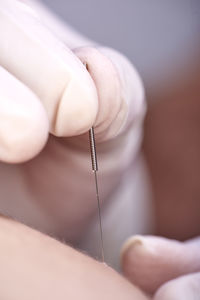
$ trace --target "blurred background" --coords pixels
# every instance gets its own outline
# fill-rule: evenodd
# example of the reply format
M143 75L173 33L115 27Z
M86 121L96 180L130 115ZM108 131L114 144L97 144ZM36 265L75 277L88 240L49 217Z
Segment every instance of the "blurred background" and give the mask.
M199 0L122 0L56 0L41 0L47 5L63 19L80 32L98 43L112 47L124 53L134 64L142 76L146 87L150 88L154 84L158 84L158 81L165 79L172 68L177 69L178 65L182 64L195 50L200 28L200 4Z
M200 0L109 0L42 0L47 5L63 19L76 29L91 39L101 44L117 49L126 55L136 67L141 75L145 85L148 108L144 129L144 140L142 150L144 154L155 211L155 232L160 235L178 239L186 239L199 234L200 230L200 90ZM135 232L146 233L141 228Z

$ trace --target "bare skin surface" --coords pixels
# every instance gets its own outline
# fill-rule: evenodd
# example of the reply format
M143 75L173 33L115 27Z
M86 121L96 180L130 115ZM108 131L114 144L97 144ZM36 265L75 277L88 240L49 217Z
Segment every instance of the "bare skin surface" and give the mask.
M100 263L53 239L16 222L0 216L0 234L1 254L0 259L1 267L0 278L1 282L0 291L1 298L13 300L20 299L50 299L77 299L94 299L98 300L103 299L129 300L136 299L146 300L147 298L136 288L110 268ZM8 283L12 283L12 287L8 289Z

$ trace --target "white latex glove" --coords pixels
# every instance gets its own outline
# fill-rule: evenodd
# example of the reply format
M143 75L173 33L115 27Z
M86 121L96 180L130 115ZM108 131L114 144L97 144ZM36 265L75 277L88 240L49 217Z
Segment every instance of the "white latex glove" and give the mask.
M0 95L0 161L10 163L25 163L16 165L0 164L1 195L0 208L2 213L10 215L27 224L54 235L73 241L77 240L96 210L96 204L94 200L94 187L91 183L90 160L88 145L88 130L94 125L98 146L98 152L100 168L99 180L103 190L101 194L102 200L106 201L114 188L119 184L121 176L135 156L140 144L141 136L141 126L145 110L143 87L137 73L131 64L124 56L113 50L101 47L81 46L84 38L80 39L80 43L71 42L77 48L72 51L58 38L61 29L63 41L66 29L66 37L69 31L37 4L32 3L36 10L29 7L23 1L9 0L1 0L0 5L0 76L1 80ZM52 26L56 28L56 36L49 30ZM88 71L84 68L83 63L87 63Z
M144 291L152 295L154 300L193 300L200 299L200 238L193 239L186 242L180 242L164 238L149 236L136 236L129 239L124 246L122 253L122 266L124 273L130 280L130 281L138 286Z

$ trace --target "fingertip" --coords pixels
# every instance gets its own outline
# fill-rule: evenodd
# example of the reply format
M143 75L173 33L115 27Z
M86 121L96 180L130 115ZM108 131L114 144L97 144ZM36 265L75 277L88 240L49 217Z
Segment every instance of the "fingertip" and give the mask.
M121 259L123 259L123 257L127 255L129 250L131 250L131 248L137 245L141 245L143 244L142 237L139 235L134 235L136 236L132 236L125 241L121 249L120 254Z
M195 272L199 270L199 252L197 246L185 244L175 240L170 240L165 238L152 236L134 236L127 241L123 247L121 257L123 271L126 277L133 283L139 286L143 290L150 294L152 294L164 283L177 277L191 272Z
M149 275L149 268L150 270L149 261L149 257L151 257L152 256L151 249L146 242L144 237L137 235L128 239L123 246L121 252L121 264L122 270L124 274L132 283L137 285L141 288L146 292L150 293L152 292L151 287L148 283L147 279Z
M63 136L63 137L79 135L86 132L92 127L95 122L96 117L98 109L98 99L95 86L87 71L83 65L83 69L79 71L82 72L83 81L80 80L80 77L72 76L69 83L65 89L59 104L54 124L53 133L57 136Z
M110 60L118 73L120 83L121 87L121 97L126 104L128 108L127 114L127 118L125 124L126 125L122 127L122 131L128 127L134 120L134 124L142 122L144 118L146 111L145 91L142 79L135 67L129 59L121 53L111 48L105 47L101 47L100 50L102 54Z
M122 265L125 269L126 272L126 266L133 266L135 262L139 263L143 263L145 257L152 256L156 254L154 244L153 246L146 237L138 235L135 235L126 240L121 250L121 257Z
M74 52L81 61L86 63L88 67L88 71L92 79L95 84L98 96L98 102L99 104L97 117L95 121L95 131L99 141L105 141L111 139L116 136L119 132L125 121L127 115L128 109L127 105L123 100L121 96L121 86L118 72L111 60L102 53L99 48L86 46L74 49Z
M127 240L122 248L121 257L122 270L126 277L133 283L139 286L141 289L150 294L153 294L158 287L163 283L167 276L169 276L168 271L168 267L166 265L167 258L163 251L163 250L167 251L167 243L163 244L163 239L151 236L141 236L137 235L132 237Z

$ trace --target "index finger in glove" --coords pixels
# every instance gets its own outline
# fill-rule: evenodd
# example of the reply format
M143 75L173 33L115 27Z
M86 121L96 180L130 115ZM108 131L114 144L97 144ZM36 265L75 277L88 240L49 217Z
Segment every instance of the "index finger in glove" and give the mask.
M95 86L89 74L79 59L44 26L35 12L26 5L18 1L2 0L0 4L0 45L1 49L0 58L0 64L18 79L31 89L38 97L46 109L50 125L50 131L57 136L67 136L78 135L86 131L94 124L98 108L97 94Z

